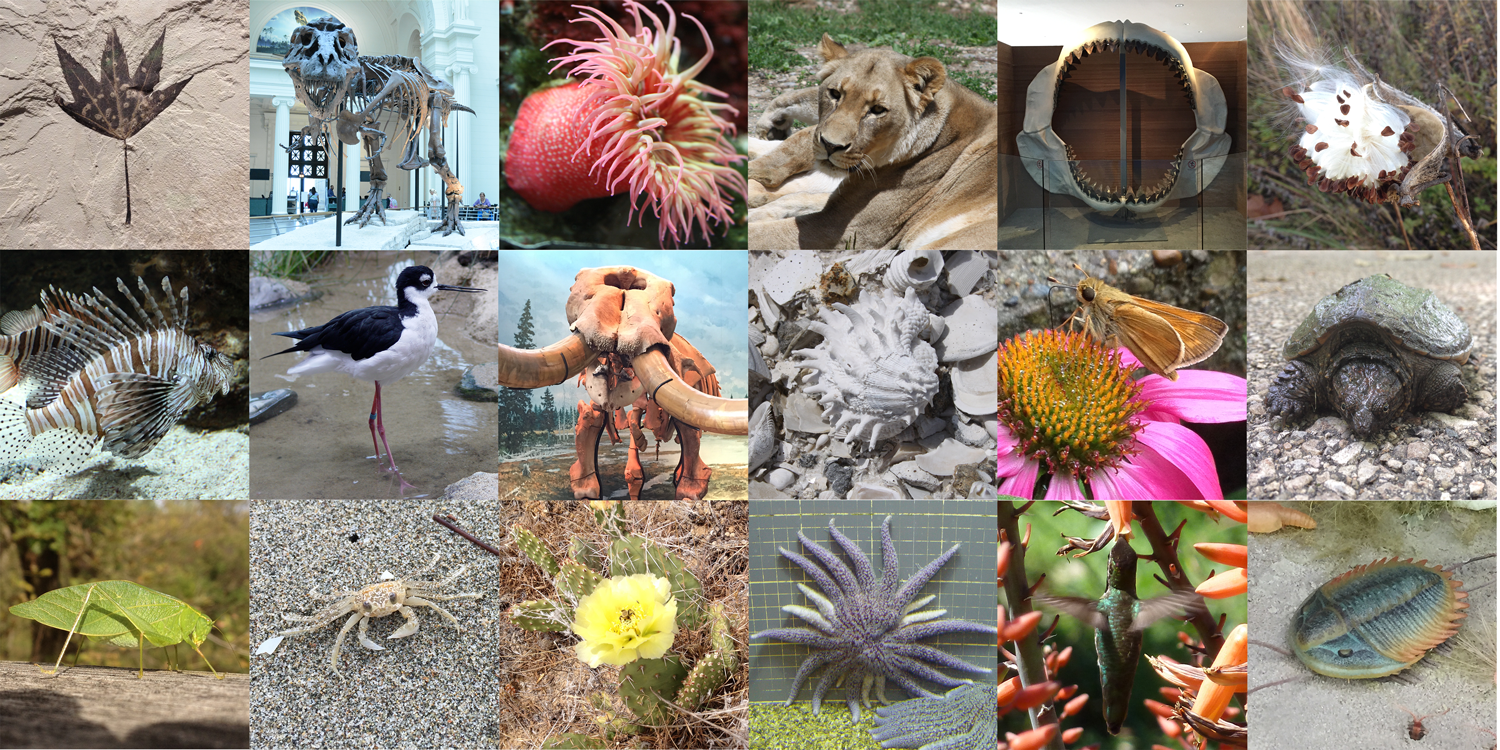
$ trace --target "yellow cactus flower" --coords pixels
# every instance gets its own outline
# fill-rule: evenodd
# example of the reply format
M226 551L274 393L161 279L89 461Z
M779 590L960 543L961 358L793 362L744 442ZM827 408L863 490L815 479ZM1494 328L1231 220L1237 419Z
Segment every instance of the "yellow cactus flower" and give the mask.
M575 645L575 655L592 668L605 664L620 666L642 658L653 659L662 658L675 639L677 606L669 580L648 574L637 574L606 579L578 603L571 629L582 640Z

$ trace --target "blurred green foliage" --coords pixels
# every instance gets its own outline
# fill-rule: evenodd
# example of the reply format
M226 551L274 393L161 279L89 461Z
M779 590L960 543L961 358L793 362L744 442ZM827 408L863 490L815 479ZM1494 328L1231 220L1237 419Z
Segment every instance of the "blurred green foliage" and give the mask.
M1109 547L1075 560L1076 549L1063 558L1056 553L1067 544L1063 536L1093 539L1103 532L1109 522L1095 520L1055 502L1036 502L1022 520L1023 535L1027 524L1032 528L1025 563L1030 585L1046 574L1042 589L1054 595L1098 598L1103 595ZM1068 664L1055 677L1065 685L1078 684L1077 694L1089 694L1089 700L1081 713L1063 720L1063 728L1084 727L1084 734L1072 744L1080 747L1107 741L1110 748L1115 746L1105 727L1093 629L1066 615L1043 608L1044 617L1037 631L1043 631L1060 617L1048 642L1057 649L1074 648ZM1133 746L1147 748L1152 742L1176 747L1161 731L1154 716L1141 702L1147 698L1166 703L1158 688L1170 686L1153 672L1144 654L1165 655L1179 662L1192 663L1192 655L1177 637L1184 632L1197 639L1196 631L1184 621L1168 618L1156 622L1143 633L1143 656L1138 666L1127 720L1120 736L1139 738ZM1192 544L1204 542L1246 544L1246 526L1221 517L1216 523L1208 515L1176 502L1151 502L1163 530L1169 534L1185 521L1177 557L1189 581L1195 585L1226 567L1210 562L1194 551ZM1133 547L1140 556L1137 574L1137 595L1144 600L1170 592L1158 579L1165 576L1155 562L1144 558L1152 550L1135 520ZM1246 620L1246 597L1239 596L1220 600L1205 600L1216 622L1226 614L1224 633ZM1030 728L1025 712L1011 712L1001 718L1000 732L1020 732Z
M164 502L134 501L9 501L0 503L0 659L52 663L68 633L9 614L9 607L55 589L100 580L128 580L180 599L213 620L215 628L202 650L218 671L248 673L248 514L242 502L198 501ZM68 650L83 649L78 664L136 668L136 651L75 637ZM146 650L146 669L165 669L170 662L191 669L203 669L190 649L181 646L173 656L171 648ZM63 663L73 663L72 654Z

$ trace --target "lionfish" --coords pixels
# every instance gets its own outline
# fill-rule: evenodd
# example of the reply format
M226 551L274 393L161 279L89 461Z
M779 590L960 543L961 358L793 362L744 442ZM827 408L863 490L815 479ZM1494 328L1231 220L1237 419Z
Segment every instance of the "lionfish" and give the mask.
M161 279L166 296L161 306L140 277L137 284L152 314L148 314L121 279L116 282L134 310L133 318L96 287L93 296L61 292L54 288L41 292L41 306L0 316L0 461L13 461L29 450L48 465L78 466L99 447L123 458L137 458L147 453L188 410L229 391L234 371L229 357L185 333L189 322L187 287L175 298L168 277Z

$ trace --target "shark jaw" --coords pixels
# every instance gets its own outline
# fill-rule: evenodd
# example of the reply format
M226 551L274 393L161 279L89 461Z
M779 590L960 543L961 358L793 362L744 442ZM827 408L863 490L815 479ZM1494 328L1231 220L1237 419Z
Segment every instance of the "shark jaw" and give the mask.
M1024 130L1017 134L1018 149L1032 178L1052 192L1073 195L1097 210L1109 213L1123 209L1139 213L1154 210L1168 200L1195 196L1218 175L1231 143L1225 130L1227 107L1222 89L1212 75L1193 67L1189 53L1174 39L1153 28L1126 20L1098 24L1086 30L1077 42L1064 47L1056 62L1039 71L1028 88ZM1101 184L1083 172L1073 149L1058 137L1051 124L1063 84L1082 60L1093 54L1124 52L1151 57L1171 69L1195 115L1196 130L1178 150L1164 177L1152 185L1134 186Z

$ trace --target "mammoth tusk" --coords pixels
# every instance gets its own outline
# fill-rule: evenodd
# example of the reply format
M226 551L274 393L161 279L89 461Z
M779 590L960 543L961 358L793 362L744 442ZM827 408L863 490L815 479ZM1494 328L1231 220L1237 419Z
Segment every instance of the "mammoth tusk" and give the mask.
M592 359L589 349L578 334L570 334L567 338L557 343L539 350L527 350L510 347L503 344L499 344L499 383L506 387L527 389L560 384L581 372Z
M694 389L681 380L668 364L664 354L659 350L651 349L631 361L637 377L660 407L676 418L696 428L719 434L748 435L748 401L744 399L726 399L709 395Z

